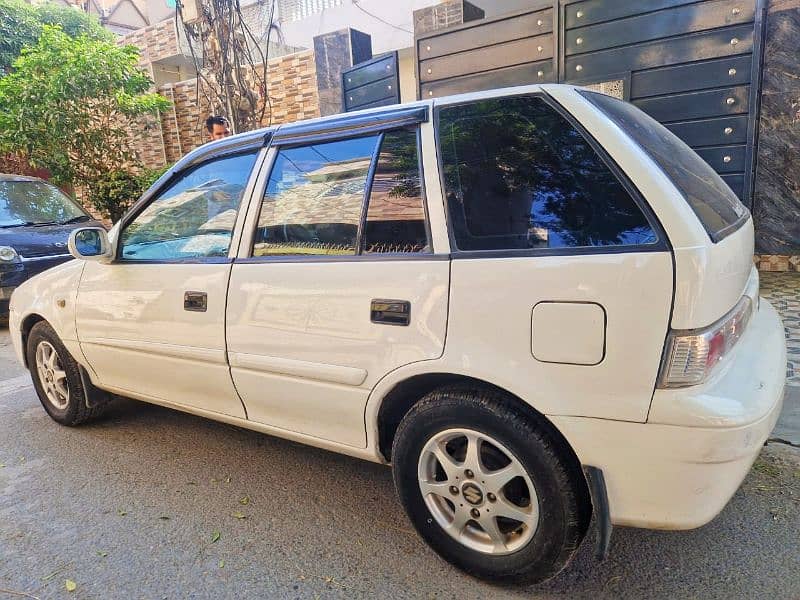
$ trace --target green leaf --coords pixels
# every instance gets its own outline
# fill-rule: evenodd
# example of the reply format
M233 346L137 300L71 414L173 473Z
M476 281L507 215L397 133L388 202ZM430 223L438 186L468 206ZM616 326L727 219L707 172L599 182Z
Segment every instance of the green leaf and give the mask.
M77 589L77 585L73 580L67 579L65 581L65 587L68 592L73 592Z
M221 535L219 531L214 531L212 534L211 539L211 543L215 543L220 539Z
M225 562L224 560L220 560L218 564L219 568L221 569L225 567Z
M108 556L108 553L104 551L97 551L97 555L100 557L104 557L103 558Z
M117 513L120 516L126 516L127 514L127 512L125 510L119 509L118 508Z
M239 501L240 504L245 506L249 504L250 502L250 497L248 496L243 496Z
M231 516L237 519L241 520L246 519L246 515L238 511L233 513L232 514Z

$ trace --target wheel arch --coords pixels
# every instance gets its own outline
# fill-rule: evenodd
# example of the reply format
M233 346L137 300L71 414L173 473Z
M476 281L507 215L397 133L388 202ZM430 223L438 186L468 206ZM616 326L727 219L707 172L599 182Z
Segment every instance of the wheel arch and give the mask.
M38 313L29 313L26 317L24 317L20 323L20 327L22 350L22 357L25 367L29 368L26 349L30 332L37 323L43 321L47 321L45 317Z
M566 456L577 470L582 472L581 462L572 446L560 430L542 413L529 403L509 390L485 380L461 374L442 372L432 372L412 375L397 382L381 397L375 415L374 429L376 433L377 451L384 460L391 463L391 449L396 431L403 418L413 406L429 393L439 388L453 386L467 387L494 391L502 395L514 406L551 434L560 451Z

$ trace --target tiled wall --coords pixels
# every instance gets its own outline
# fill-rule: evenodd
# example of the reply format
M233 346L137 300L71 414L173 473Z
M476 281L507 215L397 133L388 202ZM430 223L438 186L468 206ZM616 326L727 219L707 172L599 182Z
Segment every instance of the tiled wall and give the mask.
M175 21L171 18L149 27L141 29L122 37L118 40L120 44L128 44L133 45L140 49L141 55L141 63L144 65L178 55L180 53Z
M208 108L203 101L203 95L197 96L196 79L159 86L158 92L172 102L172 107L161 115L160 123L154 123L141 142L137 143L137 148L144 163L151 168L172 164L192 149L208 141L203 122L208 115ZM304 51L270 60L268 64L268 93L270 102L261 126L290 122L320 116L315 67L313 51Z

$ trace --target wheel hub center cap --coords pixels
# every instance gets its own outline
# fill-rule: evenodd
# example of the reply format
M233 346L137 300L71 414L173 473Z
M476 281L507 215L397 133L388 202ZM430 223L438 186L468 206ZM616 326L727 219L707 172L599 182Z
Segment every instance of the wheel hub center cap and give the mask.
M466 483L462 488L462 494L465 500L470 504L476 506L482 504L484 497L482 490L474 483Z

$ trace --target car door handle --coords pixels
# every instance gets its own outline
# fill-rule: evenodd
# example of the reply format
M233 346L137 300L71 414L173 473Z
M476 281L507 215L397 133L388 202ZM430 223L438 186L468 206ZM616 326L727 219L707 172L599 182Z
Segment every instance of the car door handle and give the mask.
M184 295L184 309L188 311L201 312L207 312L207 292L191 291L186 291Z
M410 301L400 300L373 299L371 302L371 320L373 323L382 324L406 326L410 325Z

